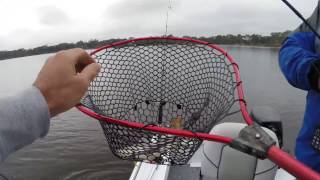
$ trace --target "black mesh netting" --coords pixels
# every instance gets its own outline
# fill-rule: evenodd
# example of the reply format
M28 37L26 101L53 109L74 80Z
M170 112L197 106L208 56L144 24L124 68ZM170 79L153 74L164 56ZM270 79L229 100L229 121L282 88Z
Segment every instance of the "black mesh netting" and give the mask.
M154 39L135 41L124 45L111 47L97 52L93 56L102 67L101 71L89 88L88 95L81 101L84 105L105 116L128 121L142 123L146 125L155 125L177 129L189 130L195 132L209 132L213 126L227 114L235 101L234 96L236 84L231 64L222 53L206 45L184 40ZM186 164L200 145L202 141L196 138L188 138L152 132L100 121L110 147L115 155L123 159L163 164Z

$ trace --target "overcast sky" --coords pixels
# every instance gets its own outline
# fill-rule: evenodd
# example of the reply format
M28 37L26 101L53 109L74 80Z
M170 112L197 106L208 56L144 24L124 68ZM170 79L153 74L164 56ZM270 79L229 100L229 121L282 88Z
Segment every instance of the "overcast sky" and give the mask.
M0 50L10 50L20 48L31 48L42 45L50 45L65 42L76 42L80 40L101 39L124 37L157 36L164 34L165 30L166 13L169 5L169 0L92 0L88 1L72 0L0 0ZM276 32L294 29L301 21L279 0L171 0L172 8L169 12L168 33L178 36L185 35L208 36L220 34L268 34L271 32ZM288 0L307 18L314 9L318 0Z

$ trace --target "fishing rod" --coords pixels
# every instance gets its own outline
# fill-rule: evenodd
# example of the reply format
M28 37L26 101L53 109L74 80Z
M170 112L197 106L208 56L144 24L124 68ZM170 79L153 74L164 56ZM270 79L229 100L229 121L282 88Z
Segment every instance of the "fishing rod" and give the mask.
M304 22L307 26L318 38L320 41L320 36L319 34L310 24L301 14L298 10L293 7L287 0L282 0L287 6L288 7Z
M282 0L287 6L288 7L301 19L312 32L316 35L319 40L320 40L320 36L319 34L311 25L301 14L298 10L291 5L287 0ZM315 68L317 74L318 74L319 77L320 75L320 70L318 66L313 63L310 64L314 67L314 70Z

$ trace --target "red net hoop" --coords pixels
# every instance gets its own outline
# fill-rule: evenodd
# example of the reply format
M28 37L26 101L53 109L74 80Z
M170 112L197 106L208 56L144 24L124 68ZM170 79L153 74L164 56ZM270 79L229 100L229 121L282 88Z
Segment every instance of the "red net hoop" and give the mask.
M124 41L105 46L96 50L91 54L102 67L101 71L97 77L91 84L86 95L77 106L79 110L92 117L99 120L103 129L112 152L121 159L161 164L177 165L186 164L200 145L203 140L215 141L228 144L237 149L248 153L247 149L257 157L255 147L246 147L247 142L217 135L208 134L214 125L226 117L236 112L241 112L243 118L249 126L246 130L259 127L254 125L247 111L237 64L233 60L224 50L215 45L206 42L184 38L168 37L150 37ZM270 143L261 157L268 158L284 169L291 173L299 179L320 179L320 175L304 165L274 145ZM240 142L239 147L235 144ZM259 143L264 143L262 139Z
M204 42L190 39L170 37L151 37L120 42L100 48L91 54L102 67L101 71L89 88L87 96L81 102L94 117L105 120L100 122L111 150L117 156L122 159L172 165L181 164L186 164L203 141L193 134L198 133L208 133L216 123L220 121L231 112L233 105L240 103L240 108L249 125L251 120L246 111L238 68L234 61L227 53L217 46ZM183 137L172 134L185 132L191 133L189 137ZM175 132L167 135L168 130ZM230 140L221 138L224 142Z

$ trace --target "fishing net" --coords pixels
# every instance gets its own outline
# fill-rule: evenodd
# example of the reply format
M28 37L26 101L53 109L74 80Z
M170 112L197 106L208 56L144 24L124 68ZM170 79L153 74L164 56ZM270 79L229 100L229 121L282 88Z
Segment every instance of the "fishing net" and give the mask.
M146 127L153 126L196 132L208 133L214 125L226 116L235 102L235 92L237 85L234 73L234 64L229 61L226 53L210 45L180 38L148 38L144 39L133 40L107 46L96 51L92 55L97 62L102 66L101 71L89 88L88 93L82 100L82 104L96 113L115 120L142 124ZM102 127L111 150L118 158L129 160L171 165L186 164L201 144L202 140L195 138L182 137L163 133L149 131L142 128L138 128L112 122L100 121Z

